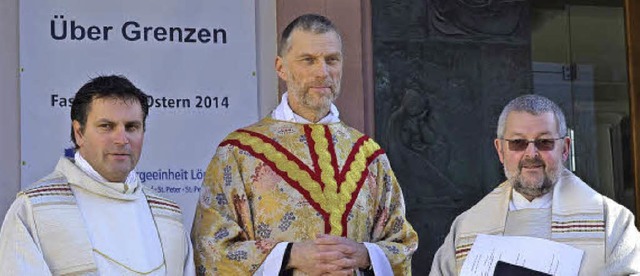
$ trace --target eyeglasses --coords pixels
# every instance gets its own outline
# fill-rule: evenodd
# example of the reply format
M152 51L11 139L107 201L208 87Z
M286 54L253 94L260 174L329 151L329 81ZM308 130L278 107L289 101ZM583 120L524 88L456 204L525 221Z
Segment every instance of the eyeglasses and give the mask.
M565 138L546 138L544 139L536 139L532 140L520 139L500 139L508 142L509 150L514 151L524 151L528 147L529 143L533 143L536 148L540 151L550 151L554 149L556 140L560 140Z

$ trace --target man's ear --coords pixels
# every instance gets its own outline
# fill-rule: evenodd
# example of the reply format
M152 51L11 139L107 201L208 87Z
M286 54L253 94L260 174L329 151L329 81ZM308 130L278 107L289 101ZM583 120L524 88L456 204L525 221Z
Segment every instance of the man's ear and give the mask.
M75 138L76 143L80 148L84 142L83 130L80 123L76 120L73 120L72 124L74 136Z
M278 75L283 81L287 81L287 77L286 70L284 65L284 61L285 62L283 58L279 56L277 56L275 60L275 68Z
M498 154L500 162L503 164L504 164L504 156L502 140L500 139L495 139L494 142L494 146Z
M571 144L571 138L567 137L566 137L562 140L563 144L562 142L563 151L562 152L563 162L567 160L569 156L570 152Z

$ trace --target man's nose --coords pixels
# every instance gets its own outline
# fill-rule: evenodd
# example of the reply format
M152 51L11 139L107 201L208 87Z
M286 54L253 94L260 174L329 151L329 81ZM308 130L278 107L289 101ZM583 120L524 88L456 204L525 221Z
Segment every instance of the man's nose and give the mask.
M530 157L534 157L538 155L539 153L537 148L536 147L534 142L529 142L531 143L528 143L526 148L525 149L525 155Z
M117 127L114 131L113 136L114 134L114 143L119 144L127 144L129 143L129 139L126 131L124 126L122 127Z
M314 69L315 77L320 78L326 78L328 75L328 71L329 69L327 64L323 61L318 61Z

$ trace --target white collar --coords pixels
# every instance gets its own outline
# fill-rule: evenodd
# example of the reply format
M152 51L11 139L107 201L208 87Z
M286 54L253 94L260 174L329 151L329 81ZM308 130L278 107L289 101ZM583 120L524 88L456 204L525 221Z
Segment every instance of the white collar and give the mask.
M274 109L272 113L272 117L277 120L290 122L307 124L311 124L311 122L295 113L291 108L288 103L288 92L285 92L282 96L280 104ZM340 122L339 116L339 112L336 106L332 103L328 114L315 124L325 124L336 123Z
M81 155L77 150L74 155L75 164L85 173L93 179L101 183L115 183L109 181L99 174ZM128 175L126 179L122 184L124 184L122 188L124 193L130 193L136 190L138 181L137 180L137 173L133 169Z
M531 202L527 199L521 194L514 189L512 195L509 205L509 211L516 211L522 209L540 209L551 208L552 204L553 192L549 192L540 197L534 198Z

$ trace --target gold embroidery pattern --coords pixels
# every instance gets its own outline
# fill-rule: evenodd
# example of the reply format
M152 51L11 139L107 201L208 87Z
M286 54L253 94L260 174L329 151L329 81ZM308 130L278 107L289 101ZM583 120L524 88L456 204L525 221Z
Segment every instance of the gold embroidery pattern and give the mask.
M377 154L381 153L381 149L373 140L368 138L352 149L343 171L339 171L333 145L331 141L331 134L328 127L321 125L304 125L311 128L310 135L314 145L312 149L317 155L321 175L317 175L294 156L279 145L274 141L265 137L259 138L259 134L247 131L239 131L230 135L222 144L233 144L253 153L260 159L291 179L294 183L288 183L293 186L298 186L309 195L311 203L324 217L330 226L329 233L333 235L346 235L346 218L348 205L354 201L353 194L358 188L359 183L365 178L368 164Z
M22 192L29 197L50 196L57 196L55 195L64 196L73 196L72 191L68 184L53 184L42 187L33 188Z
M342 234L341 216L344 211L346 204L343 204L338 197L338 185L336 177L337 175L336 168L332 166L331 162L333 158L330 153L329 142L326 136L324 125L311 125L311 137L314 142L314 150L318 157L318 164L320 168L320 172L321 180L325 185L323 193L328 202L326 206L321 204L321 206L329 215L329 223L331 227L331 234L338 235Z
M552 233L560 233L583 232L605 232L605 222L602 220L574 220L570 221L552 221Z
M145 194L148 203L151 208L157 208L173 212L181 215L181 211L179 206L173 202L162 198L151 195Z
M344 176L343 182L340 186L339 195L342 202L347 203L351 200L352 194L358 187L358 182L361 182L364 177L366 177L365 171L371 160L368 160L381 150L379 145L369 138L362 145L359 150L355 155L354 159Z
M460 261L467 257L468 254L473 244L473 243L469 244L465 244L457 246L455 252L456 260Z
M304 190L308 191L313 201L321 205L321 206L327 203L319 183L317 182L295 162L287 158L283 153L279 151L271 144L262 142L262 139L253 136L246 132L234 132L228 136L227 141L233 140L242 145L247 146L256 153L265 156L269 161L273 163L278 170L285 172L287 176L298 183Z

